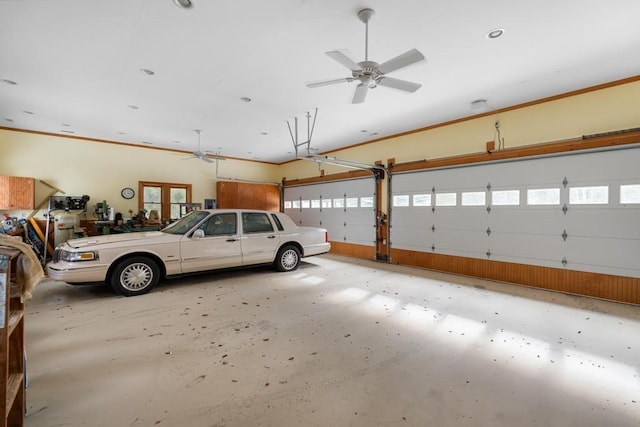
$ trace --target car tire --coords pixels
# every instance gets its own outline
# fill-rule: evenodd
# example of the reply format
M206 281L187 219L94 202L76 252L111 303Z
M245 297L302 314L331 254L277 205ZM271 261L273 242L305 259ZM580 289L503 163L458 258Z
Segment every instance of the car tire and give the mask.
M135 256L121 261L117 264L110 277L110 283L113 290L117 293L124 296L134 296L144 294L148 292L159 282L160 276L160 269L157 263L148 257L140 256Z
M275 260L275 265L277 270L283 272L296 270L298 266L300 261L301 254L299 249L295 246L291 245L288 245L283 247L279 250Z

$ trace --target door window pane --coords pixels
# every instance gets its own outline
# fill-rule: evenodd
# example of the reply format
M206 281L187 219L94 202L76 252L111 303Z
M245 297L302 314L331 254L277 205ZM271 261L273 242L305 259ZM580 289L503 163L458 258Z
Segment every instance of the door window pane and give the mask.
M332 199L322 199L322 208L331 208L332 206Z
M346 202L347 208L357 208L358 206L358 198L356 197L354 198L347 198Z
M463 192L461 195L461 200L462 206L484 206L486 198L486 192Z
M244 233L248 233L269 232L273 231L273 227L266 213L260 213L246 212L242 213L243 229Z
M431 206L431 194L415 194L417 195L413 195L413 206Z
M372 197L361 197L360 200L360 207L373 207L374 205L374 198Z
M394 195L393 198L393 206L396 207L404 207L409 206L409 195Z
M173 220L180 218L180 203L186 203L187 196L187 192L185 188L170 188L171 214L170 218Z
M549 188L547 189L531 189L527 190L527 205L558 205L560 202L560 188Z
M608 204L608 186L592 186L590 187L571 187L569 193L569 202L572 204Z
M335 208L344 208L344 199L342 198L338 199L333 199L333 204Z
M457 202L457 194L455 193L439 193L437 194L436 195L436 206L456 206Z
M636 184L632 185L620 185L620 203L625 204L636 204L640 203L640 184Z
M498 191L492 191L492 204L497 206L518 205L520 204L519 195L520 197L520 190L500 190Z

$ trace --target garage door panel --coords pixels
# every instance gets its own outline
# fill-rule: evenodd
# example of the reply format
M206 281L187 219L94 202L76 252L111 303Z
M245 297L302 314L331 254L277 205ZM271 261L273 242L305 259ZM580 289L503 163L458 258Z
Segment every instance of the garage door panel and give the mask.
M291 209L292 218L302 225L319 226L327 229L330 241L369 245L375 245L375 212L374 208L346 207L348 199L354 200L359 204L362 197L375 197L375 180L371 177L335 182L329 182L285 188L285 201L299 199L309 201L309 208L303 208L298 211ZM317 200L321 207L320 209L311 207L314 200ZM322 207L323 201L328 201L329 207ZM285 209L286 214L290 211Z
M571 235L582 236L625 238L640 239L640 209L611 208L609 209L570 209L564 219L567 232ZM620 224L628 224L621 228Z
M449 230L437 230L432 233L432 241L435 248L435 252L439 253L446 252L452 254L462 256L484 257L488 247L488 239L485 231Z
M393 238L391 243L393 247L401 249L423 251L426 249L430 248L433 243L433 234L432 229L395 226L392 234Z
M508 234L492 233L489 242L488 248L491 253L491 259L502 257L517 257L521 259L528 259L530 264L536 261L547 260L561 262L566 253L566 249L561 236L530 234Z
M566 243L566 257L569 262L574 263L587 264L599 266L607 266L617 268L633 267L631 269L640 273L640 240L628 239L600 238L591 238L568 236Z

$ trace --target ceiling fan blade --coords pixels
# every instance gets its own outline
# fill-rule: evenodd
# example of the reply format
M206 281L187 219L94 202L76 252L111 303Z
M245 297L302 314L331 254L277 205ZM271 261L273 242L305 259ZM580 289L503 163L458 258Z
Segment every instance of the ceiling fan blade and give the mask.
M357 63L355 61L350 55L349 51L337 50L332 51L326 52L326 56L327 55L347 68L352 71L358 71L363 68Z
M212 163L213 161L213 160L209 158L206 154L200 151L196 151L192 153L194 157L209 163Z
M377 82L378 85L389 87L405 91L412 92L416 92L422 85L420 84L404 80L392 78L390 77L382 76Z
M363 103L366 97L369 86L361 83L357 86L352 103L354 104Z
M310 88L314 88L329 85L353 81L354 79L350 77L346 77L348 78L340 78L336 79L319 81L311 82L306 83L306 86Z
M426 58L416 49L412 49L387 61L379 65L380 72L384 74L420 61Z

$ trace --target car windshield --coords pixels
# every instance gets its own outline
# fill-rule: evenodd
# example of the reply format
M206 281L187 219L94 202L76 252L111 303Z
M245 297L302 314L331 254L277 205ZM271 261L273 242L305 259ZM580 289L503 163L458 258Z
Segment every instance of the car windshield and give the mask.
M189 231L203 220L209 215L209 212L203 211L192 211L183 217L179 220L171 224L165 228L160 231L171 234L182 235Z

